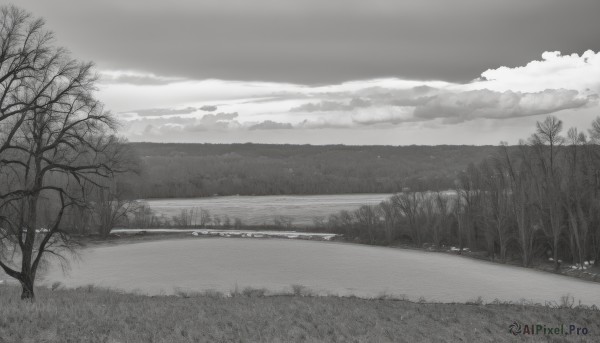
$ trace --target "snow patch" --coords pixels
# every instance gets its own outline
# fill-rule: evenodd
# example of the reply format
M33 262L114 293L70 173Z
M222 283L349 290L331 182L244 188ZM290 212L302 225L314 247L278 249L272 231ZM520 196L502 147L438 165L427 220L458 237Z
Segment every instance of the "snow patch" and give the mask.
M115 229L110 233L117 234L134 234L142 232L151 233L190 233L194 236L204 235L208 235L224 237L233 237L256 238L272 237L283 238L298 239L302 238L307 239L317 239L330 240L339 235L336 234L326 233L299 232L293 231L263 231L241 230L193 229L149 229L145 230L137 229Z

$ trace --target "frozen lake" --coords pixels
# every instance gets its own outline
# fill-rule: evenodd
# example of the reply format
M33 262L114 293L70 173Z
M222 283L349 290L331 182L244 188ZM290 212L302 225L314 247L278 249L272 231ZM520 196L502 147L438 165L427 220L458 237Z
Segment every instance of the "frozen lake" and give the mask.
M405 295L413 301L423 297L428 301L451 302L465 302L481 296L485 300L519 301L523 299L536 302L559 301L560 297L569 294L582 303L600 305L600 284L534 270L502 265L439 253L329 242L275 239L214 238L206 239L189 237L190 239L167 240L91 248L84 250L81 261L73 263L71 273L65 278L59 268L48 271L43 283L50 284L57 280L69 287L83 286L88 284L150 294L171 294L177 288L190 291L213 289L228 293L237 286L241 289L248 286L276 291L289 290L292 284L301 284L321 294L353 295L371 297L384 293L398 296Z
M292 225L300 226L313 224L313 218L318 217L326 218L331 214L335 214L342 210L353 210L365 204L374 205L389 198L392 194L343 194L339 195L296 195L274 196L227 196L200 198L154 199L145 200L151 208L159 215L164 215L169 218L179 214L182 209L206 209L213 215L222 216L226 215L232 220L239 217L245 225L253 225L272 224L275 216L284 216L292 219Z

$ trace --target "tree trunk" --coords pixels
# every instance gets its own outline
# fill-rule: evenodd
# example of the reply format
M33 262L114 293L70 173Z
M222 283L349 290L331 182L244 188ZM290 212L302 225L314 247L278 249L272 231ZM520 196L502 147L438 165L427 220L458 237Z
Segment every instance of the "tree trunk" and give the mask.
M20 281L22 288L21 300L26 300L33 301L35 297L34 292L34 283L33 278L32 278L28 276L23 276Z
M553 251L554 267L554 271L557 272L558 272L560 268L560 264L558 258L558 251L559 241L558 237L555 236L553 242Z
M507 241L505 237L503 236L499 238L500 252L500 258L502 263L506 263L507 259Z

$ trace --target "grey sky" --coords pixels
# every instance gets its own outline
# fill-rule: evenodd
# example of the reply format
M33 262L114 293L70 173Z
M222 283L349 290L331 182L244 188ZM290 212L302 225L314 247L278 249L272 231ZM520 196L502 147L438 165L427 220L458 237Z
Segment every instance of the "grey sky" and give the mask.
M555 114L569 127L587 128L599 113L600 95L600 0L202 0L114 0L92 1L60 0L19 0L16 4L46 19L48 27L56 32L57 43L70 49L76 58L96 62L101 78L97 95L122 123L120 134L133 141L184 142L238 142L324 144L497 144L501 140L514 144L531 133L536 121Z
M95 61L100 69L138 70L168 77L199 79L213 78L235 80L288 82L308 84L329 84L343 81L387 77L411 79L429 79L463 82L476 78L487 69L502 66L520 66L539 57L542 51L562 51L566 53L581 53L589 49L600 51L600 19L600 0L431 0L397 1L310 0L296 1L268 0L218 0L211 1L175 0L168 1L138 0L68 1L19 0L15 3L46 19L48 24L57 34L59 43L68 47L79 58Z

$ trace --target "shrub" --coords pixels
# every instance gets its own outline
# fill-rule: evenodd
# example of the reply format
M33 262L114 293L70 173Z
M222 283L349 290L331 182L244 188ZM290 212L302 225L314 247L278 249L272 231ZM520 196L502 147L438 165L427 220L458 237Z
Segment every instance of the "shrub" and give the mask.
M267 291L267 289L265 288L256 289L256 288L247 287L242 290L242 295L246 296L247 297L263 297L266 295Z

